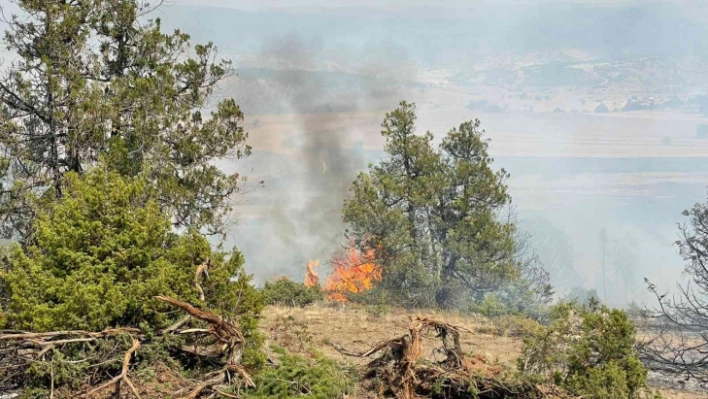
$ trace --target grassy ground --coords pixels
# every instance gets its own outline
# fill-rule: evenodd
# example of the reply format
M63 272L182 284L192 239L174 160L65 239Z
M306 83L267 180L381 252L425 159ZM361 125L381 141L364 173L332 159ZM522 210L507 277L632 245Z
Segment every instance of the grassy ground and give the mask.
M471 333L463 335L461 343L464 349L477 355L482 355L491 362L514 368L522 348L522 341L516 332L519 322L510 320L492 321L484 317L448 312L420 312L412 313L397 309L380 311L354 305L324 304L303 308L269 307L264 311L261 326L270 343L275 343L294 351L304 351L310 346L329 357L345 365L353 366L362 363L362 359L343 356L330 344L334 343L352 351L365 351L380 341L403 335L407 330L409 316L419 315L433 318L469 329ZM708 394L704 394L666 390L661 390L663 397L669 399L698 399L708 398ZM423 343L428 355L436 356L431 352L435 345L431 339Z

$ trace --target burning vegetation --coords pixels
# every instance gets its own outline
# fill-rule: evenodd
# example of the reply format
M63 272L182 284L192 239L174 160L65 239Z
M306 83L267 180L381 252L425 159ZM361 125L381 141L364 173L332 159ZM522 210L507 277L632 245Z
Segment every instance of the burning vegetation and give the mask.
M304 284L308 287L315 287L319 285L319 276L316 270L319 267L320 263L319 261L308 261L306 268L306 274Z
M360 293L373 289L377 281L381 281L381 268L375 263L375 250L369 249L362 253L354 248L349 248L345 256L339 257L334 257L333 262L334 270L325 283L324 289L327 293L328 299L343 302L349 301L347 295L353 293Z
M331 275L327 278L322 288L326 292L328 300L340 302L348 302L350 294L361 293L373 289L377 282L381 281L382 274L381 269L376 262L376 254L374 250L370 248L362 252L351 246L346 250L346 254L342 256L336 256L332 258L333 271ZM304 282L307 287L314 287L319 285L319 277L315 269L319 266L319 261L309 261L306 267L306 274Z

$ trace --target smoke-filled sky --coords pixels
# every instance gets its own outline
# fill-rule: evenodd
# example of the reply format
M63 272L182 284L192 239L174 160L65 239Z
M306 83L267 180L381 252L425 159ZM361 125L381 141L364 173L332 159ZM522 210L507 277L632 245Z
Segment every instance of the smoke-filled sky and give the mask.
M511 171L510 189L519 219L561 293L575 286L603 290L600 231L605 228L609 239L605 258L607 301L617 306L646 299L643 276L669 289L680 279L683 263L674 245L681 211L706 198L708 178L708 46L708 3L702 1L590 0L508 0L504 1L360 0L168 0L155 14L167 29L179 29L191 34L195 42L214 41L224 58L233 60L237 75L220 85L217 97L235 97L245 113L254 155L244 161L219 163L226 169L248 175L251 181L265 180L265 187L247 190L235 198L239 219L228 239L245 253L248 270L261 282L284 274L301 280L307 259L327 259L344 244L341 205L356 174L383 157L380 124L385 114L403 100L417 103L419 112L418 132L431 131L439 138L465 120L479 118L490 142L496 166Z
M300 7L326 7L330 8L341 7L373 7L377 8L392 7L414 7L429 6L459 8L468 8L479 4L504 3L511 5L529 5L565 3L569 4L619 5L647 3L649 0L469 0L465 1L453 0L330 0L324 1L318 0L196 0L167 0L166 3L180 5L196 5L218 7L229 7L244 10L257 10ZM700 0L672 0L664 2L679 4L683 6L700 4Z

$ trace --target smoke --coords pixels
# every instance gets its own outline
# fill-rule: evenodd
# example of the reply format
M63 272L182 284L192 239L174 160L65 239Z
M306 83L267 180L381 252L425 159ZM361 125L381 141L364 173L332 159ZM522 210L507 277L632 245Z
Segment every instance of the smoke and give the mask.
M245 112L251 115L281 115L288 122L268 139L261 142L262 151L277 148L270 157L260 157L256 146L251 166L258 176L266 181L266 189L251 199L251 204L266 207L266 216L253 226L269 237L267 242L248 242L260 249L249 256L249 262L260 265L255 272L259 281L283 274L297 279L304 271L304 264L310 259L321 259L325 265L332 255L345 244L341 210L355 176L366 168L367 162L361 143L352 138L372 134L359 132L363 126L351 124L352 115L369 111L382 114L407 96L408 84L414 80L416 68L404 52L392 45L380 44L346 49L329 49L316 39L306 39L296 35L274 37L264 42L257 57L266 67L242 68L232 89ZM352 51L361 54L356 64L339 63L336 59L351 59ZM286 170L274 171L272 162L287 162ZM257 135L261 127L269 128L259 117L253 136ZM273 260L273 253L286 254L289 259ZM237 236L243 241L243 231Z
M296 116L296 126L302 136L300 159L305 168L299 179L299 186L305 189L300 207L289 214L278 213L275 223L298 226L295 230L297 239L311 240L314 245L308 246L312 256L318 256L335 248L343 231L340 220L342 203L349 185L358 171L366 165L347 142L349 129L341 118L345 113L357 111L359 98L353 92L340 97L330 90L324 76L313 72L316 66L318 47L295 36L274 39L265 45L263 57L276 59L283 67L274 74L272 83L282 95L289 111ZM294 237L280 237L290 241Z

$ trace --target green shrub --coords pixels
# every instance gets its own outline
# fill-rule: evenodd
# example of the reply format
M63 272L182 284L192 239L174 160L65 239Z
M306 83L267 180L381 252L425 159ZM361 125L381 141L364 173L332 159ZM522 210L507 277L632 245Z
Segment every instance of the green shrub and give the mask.
M374 287L373 289L355 293L348 293L347 298L350 302L373 307L384 307L392 303L400 303L394 295L389 291L380 287Z
M519 361L519 369L526 374L540 374L554 377L555 383L580 396L597 399L625 399L638 398L648 393L646 382L647 372L639 360L635 352L636 331L626 312L601 306L595 301L591 301L591 307L579 307L573 302L558 305L551 310L551 325L540 329L531 337L524 339L524 352Z
M70 172L63 181L61 200L38 209L31 236L23 246L15 244L6 252L0 277L6 310L2 323L9 328L42 331L70 329L97 330L115 326L136 327L151 330L164 328L182 316L168 305L154 299L155 295L165 295L200 306L204 306L224 316L237 317L246 337L257 335L257 317L262 307L262 299L243 270L244 257L237 250L228 255L213 251L206 238L194 230L179 235L172 231L170 218L161 212L156 193L144 178L123 179L116 173L107 173L97 168L80 177ZM201 302L193 283L196 267L209 257L210 261L209 276L201 283L207 302Z
M529 318L538 322L546 322L548 318L548 306L534 298L533 291L522 291L511 288L507 288L498 291L485 294L483 298L480 302L473 302L469 308L470 311L490 318L495 318L507 316L513 316Z
M256 387L243 395L244 399L257 399L276 398L280 399L301 398L324 399L339 398L354 392L354 385L353 378L336 363L330 359L320 355L315 355L313 360L297 355L289 354L283 348L273 347L273 351L279 357L277 366L262 370L254 379Z
M492 319L491 321L494 327L493 333L498 335L507 336L514 336L523 337L535 335L540 330L541 326L538 322L525 316L511 315L506 316L502 316Z
M19 399L44 399L50 397L50 389L32 387L27 389L23 390L18 398Z
M88 363L74 363L70 361L59 351L53 351L50 361L41 361L33 362L31 366L27 369L27 377L37 385L37 388L42 388L42 385L49 386L51 378L56 386L68 386L73 389L78 389L83 381L84 374L88 367Z
M264 300L267 305L276 305L298 307L303 307L325 299L325 295L319 286L307 287L305 284L296 282L286 278L282 278L272 283L266 282L264 287L261 292L263 296Z
M511 309L504 304L498 294L493 293L489 293L484 296L482 302L471 305L471 310L476 313L480 314L487 317L496 317L512 313Z

